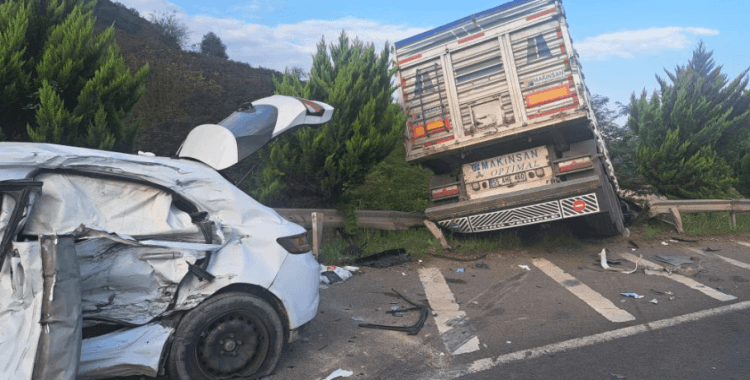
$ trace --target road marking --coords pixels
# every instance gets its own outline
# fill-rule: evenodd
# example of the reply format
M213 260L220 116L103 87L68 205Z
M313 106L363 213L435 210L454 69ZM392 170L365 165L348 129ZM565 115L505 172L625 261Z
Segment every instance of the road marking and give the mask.
M747 247L750 247L750 243L741 241L736 241L736 243Z
M640 259L643 265L644 265L658 272L653 274L665 277L683 284L695 290L697 290L713 298L723 302L735 300L737 297L723 293L700 283L688 277L674 273L670 274L664 271L664 267L644 259L641 259L629 253L620 253L620 256L632 262L636 262Z
M636 319L633 315L619 308L606 298L547 260L543 259L534 259L532 263L550 277L586 303L603 316L613 322L628 322Z
M708 257L714 257L722 260L732 265L745 269L750 270L750 264L742 262L729 258L710 252L706 252L696 248L686 247L684 248L688 250Z
M479 340L469 322L465 312L460 310L450 289L439 269L435 268L420 268L418 272L431 308L438 315L434 317L438 329L449 352L456 355L473 352L479 350Z
M677 326L685 323L698 321L707 318L719 316L733 312L750 309L750 300L734 304L687 314L675 317L618 329L610 331L525 350L518 351L493 358L480 359L467 364L459 365L422 377L422 379L441 379L456 378L491 369L497 366L518 361L533 359L549 355L594 345L632 336L651 331Z

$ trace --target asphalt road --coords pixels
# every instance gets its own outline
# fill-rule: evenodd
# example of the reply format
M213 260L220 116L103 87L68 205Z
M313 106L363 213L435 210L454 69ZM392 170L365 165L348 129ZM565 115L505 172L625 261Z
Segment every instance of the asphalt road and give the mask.
M431 257L388 269L364 269L347 281L321 290L321 312L302 339L288 346L272 379L323 379L337 369L352 370L354 379L750 379L750 248L737 241L705 238L696 243L651 241L634 250L624 238L586 242L575 248L558 247L545 251L495 252L476 262L459 262ZM434 311L419 334L358 328L360 322L403 325L416 323L419 313L409 312L398 318L385 313L394 305L409 306L395 296L391 288L416 301L428 303ZM642 260L637 271L631 274L604 270L597 263L597 253L607 247L610 260L621 262L613 268L633 269L635 264L623 258L629 254L669 270L644 272ZM693 262L678 268L657 260L655 256L690 257ZM644 297L636 299L620 295L630 291Z

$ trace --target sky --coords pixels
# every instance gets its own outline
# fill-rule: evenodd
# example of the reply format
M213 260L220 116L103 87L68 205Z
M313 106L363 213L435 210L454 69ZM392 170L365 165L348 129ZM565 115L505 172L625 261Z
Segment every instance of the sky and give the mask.
M199 43L205 33L212 31L226 44L229 59L281 71L296 66L309 70L317 44L323 35L328 43L334 41L342 30L367 42L373 42L379 50L387 40L392 43L467 16L503 4L505 0L420 1L388 0L309 1L293 0L214 0L210 2L198 0L119 0L122 4L135 9L145 18L174 11L190 30L190 44ZM723 72L733 79L750 66L750 27L748 20L750 1L744 0L697 1L693 0L636 0L618 1L566 0L564 6L574 47L579 54L586 83L591 93L609 97L612 102L628 103L631 93L640 94L644 88L650 93L659 88L655 75L666 77L664 69L673 71L676 66L686 64L699 41L703 40L709 50L713 50L716 63L723 66Z

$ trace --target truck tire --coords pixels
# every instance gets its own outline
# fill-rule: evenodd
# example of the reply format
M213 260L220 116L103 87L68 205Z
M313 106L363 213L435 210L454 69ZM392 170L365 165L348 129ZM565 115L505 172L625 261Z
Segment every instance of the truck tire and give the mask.
M170 379L180 379L213 380L230 378L259 379L272 373L280 357L284 341L284 332L279 316L273 307L259 297L243 292L231 292L214 296L188 312L179 323L171 349L168 365Z
M601 188L597 190L597 196L599 199L600 212L587 218L587 223L597 236L612 236L622 234L625 230L623 213L620 204L619 198L615 192L603 167L600 176L602 184Z

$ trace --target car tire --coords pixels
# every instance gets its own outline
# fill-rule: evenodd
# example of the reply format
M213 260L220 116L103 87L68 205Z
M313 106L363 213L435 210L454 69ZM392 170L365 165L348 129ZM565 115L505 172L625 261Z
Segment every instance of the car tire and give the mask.
M597 191L597 195L600 200L600 212L587 218L588 225L593 230L596 235L603 236L612 236L621 234L625 231L624 218L619 199L612 186L603 166L601 177L602 187Z
M261 298L244 292L230 292L217 295L208 299L187 313L180 322L175 333L168 361L169 379L214 380L231 378L250 379L258 379L271 374L277 365L284 344L284 334L282 324L278 314L274 308Z

